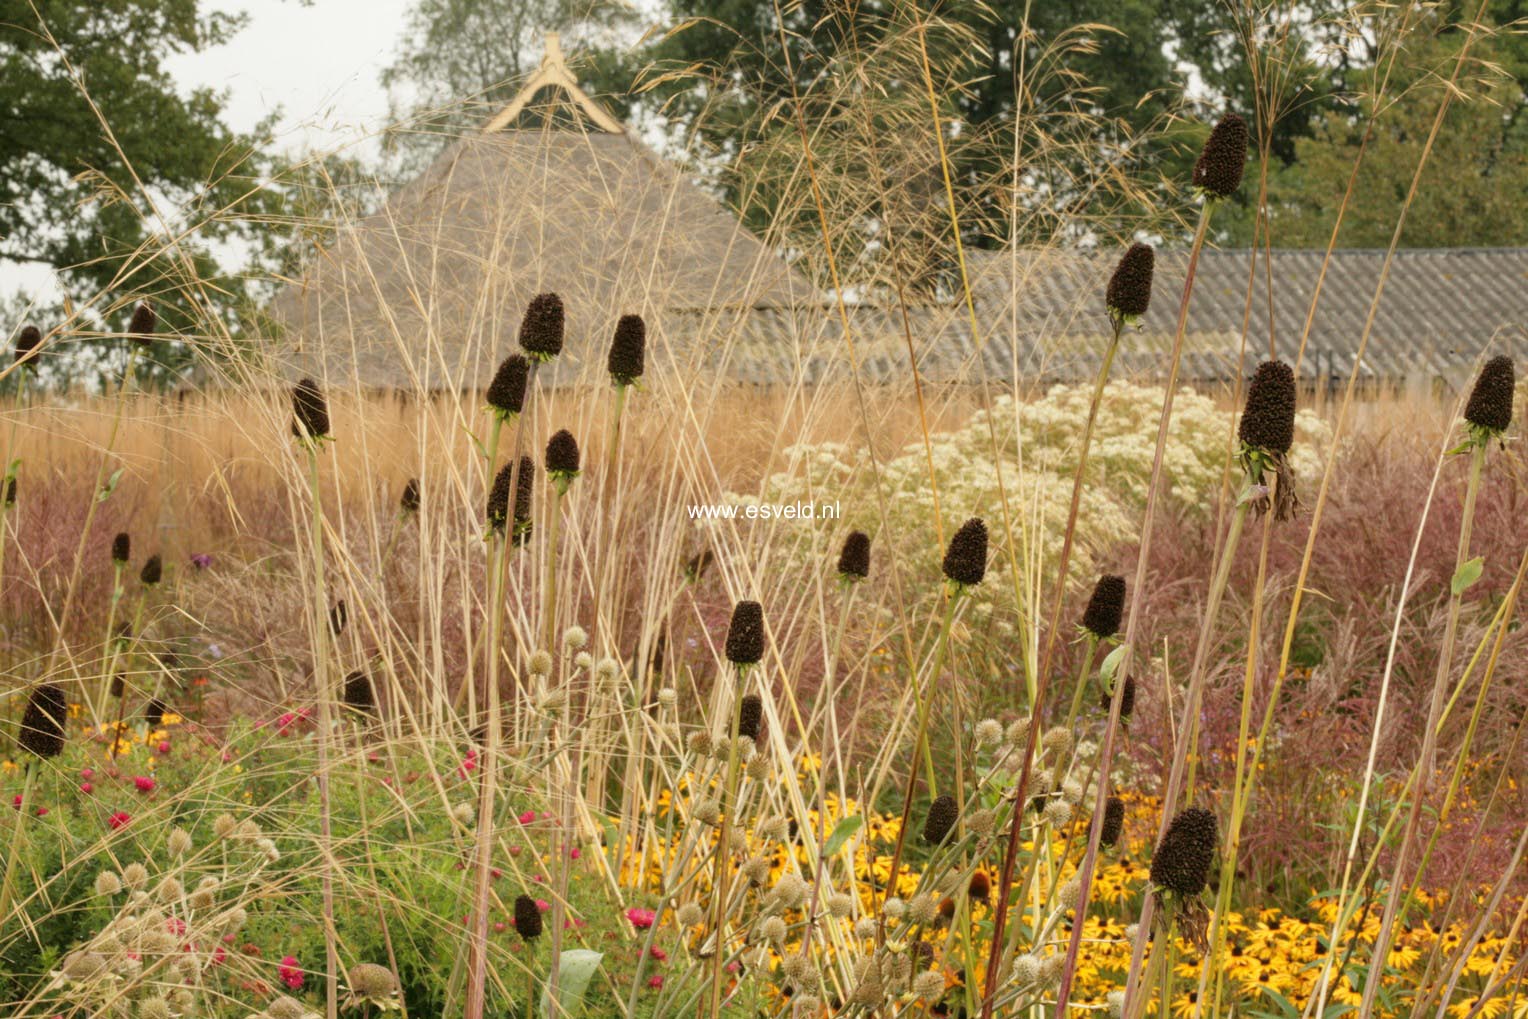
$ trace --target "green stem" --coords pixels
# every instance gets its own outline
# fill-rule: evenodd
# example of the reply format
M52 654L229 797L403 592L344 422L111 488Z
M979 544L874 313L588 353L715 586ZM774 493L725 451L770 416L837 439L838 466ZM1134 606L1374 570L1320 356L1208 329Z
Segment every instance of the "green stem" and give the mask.
M719 836L714 858L713 893L715 897L714 924L714 945L710 1016L714 1019L720 1014L722 988L726 957L725 924L730 872L728 861L730 851L731 817L738 779L739 710L735 702L729 709L731 718L729 734L727 771L723 797L720 805L721 815ZM735 701L740 700L746 681L746 667L739 667Z
M14 895L13 883L25 835L24 825L40 761L34 757L28 760L20 806L16 811L15 826L12 833L3 880L0 880L0 927L3 927L9 916L9 911Z
M328 603L325 578L325 550L320 476L318 458L318 443L316 439L304 443L308 464L312 518L311 547L313 575L312 610L315 639L314 656L314 678L318 727L317 744L318 766L317 773L320 807L321 892L326 961L325 979L327 1019L338 1019L338 939L335 923L334 870L330 787L331 729L331 693L328 674L329 642Z

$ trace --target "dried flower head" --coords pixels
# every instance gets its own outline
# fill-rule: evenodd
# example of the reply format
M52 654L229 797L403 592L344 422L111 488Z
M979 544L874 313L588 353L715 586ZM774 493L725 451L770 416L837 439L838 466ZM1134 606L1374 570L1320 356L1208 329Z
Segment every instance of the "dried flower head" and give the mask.
M1052 799L1047 802L1043 810L1043 815L1045 822L1055 829L1064 828L1070 821L1073 813L1071 804L1062 799Z
M762 718L762 698L756 694L748 694L743 697L739 703L738 712L738 736L743 739L757 740L760 731Z
M122 884L117 874L109 870L103 870L97 876L94 883L94 889L97 895L104 897L112 897L122 892Z
M629 386L642 376L644 370L646 330L644 321L640 315L626 313L618 320L607 360L608 371L616 386Z
M563 347L565 320L564 306L560 297L554 293L543 293L534 297L528 305L520 326L519 335L520 346L531 359L543 362L549 361L559 355Z
M841 579L851 582L867 579L870 563L870 537L862 531L853 531L845 538L838 562L837 571Z
M519 473L515 481L514 515L513 528L514 541L517 545L522 544L529 538L532 527L531 515L535 476L535 466L531 456L521 456Z
M727 659L735 665L747 667L757 663L763 658L765 637L762 606L756 601L746 600L737 603L734 608L725 642L725 654Z
M995 719L989 718L979 721L974 730L974 741L978 747L989 747L998 745L1003 740L1004 730L1002 724Z
M339 599L331 608L329 615L329 623L331 634L337 637L343 633L348 623L348 607L345 599Z
M153 308L146 301L137 305L130 319L127 331L127 338L145 344L152 342L157 328L157 315Z
M369 676L364 671L353 671L346 676L343 687L343 705L354 711L371 714L376 708L375 690Z
M51 759L62 753L65 743L65 725L68 715L67 700L61 687L51 684L45 684L34 688L21 719L17 740L21 748L41 759Z
M1291 366L1279 361L1264 361L1256 370L1248 390L1245 409L1239 427L1239 438L1245 445L1277 455L1287 454L1293 442L1296 405L1296 384Z
M943 842L955 825L959 815L958 805L952 796L945 794L938 797L931 803L922 833L923 841L931 845L937 845Z
M974 586L980 584L985 577L988 540L988 532L983 520L972 517L962 524L949 542L942 566L944 575L953 583L963 586Z
M294 414L293 433L299 440L313 442L330 437L330 419L326 400L317 382L310 378L303 378L293 389L292 397Z
M487 390L486 399L489 406L499 419L507 420L522 412L528 383L529 363L523 355L511 354L499 365Z
M536 900L522 893L514 901L513 918L516 929L524 941L532 941L541 935L543 927L541 912Z
M1089 634L1100 640L1112 637L1118 633L1122 620L1126 596L1126 582L1123 576L1107 574L1099 577L1083 615L1082 626Z
M121 876L123 884L129 889L135 891L142 890L147 884L149 877L146 867L141 863L133 862L124 867Z
M1204 889L1215 856L1218 834L1218 825L1214 814L1205 808L1189 807L1177 814L1170 823L1153 856L1150 869L1150 880L1156 887L1168 890L1183 899L1192 899Z
M1110 796L1106 802L1104 818L1101 829L1100 844L1105 847L1112 847L1117 844L1122 834L1125 812L1125 804L1119 796Z
M406 481L400 496L400 509L406 513L417 513L421 505L421 497L420 482L418 478L411 478Z
M350 1002L352 1007L365 1003L384 1004L391 1002L397 994L398 983L392 971L384 966L371 963L361 963L352 967L348 972Z
M1124 685L1121 694L1120 721L1128 723L1133 712L1136 696L1136 682L1133 676L1127 675L1123 681ZM1104 706L1106 711L1110 706L1107 697Z
M912 983L912 992L915 997L933 1003L943 996L946 987L945 975L941 972L933 970L926 970L917 974Z
M131 542L130 535L126 532L119 532L114 537L111 547L111 557L114 563L125 564L131 559Z
M496 474L488 496L486 514L488 524L494 532L503 533L508 519L510 490L514 465L512 461L504 465Z
M570 481L580 473L580 451L574 436L565 428L555 433L548 442L545 455L545 466L549 477L559 481Z
M1237 114L1227 114L1212 130L1193 169L1192 184L1210 199L1229 197L1237 191L1242 179L1247 155L1249 135L1245 121Z
M182 828L177 827L170 832L166 842L166 847L172 856L183 856L193 848L192 836Z
M144 718L150 728L156 729L162 727L168 709L165 703L157 697L149 700L145 707Z
M140 573L140 582L146 586L155 586L161 582L163 570L161 556L156 553L147 559Z
M689 928L703 923L705 918L703 909L697 904L693 902L686 902L677 910L676 921L679 926Z
M1487 434L1495 435L1505 431L1511 423L1515 384L1515 368L1511 357L1499 355L1490 359L1482 368L1471 391L1464 413L1465 420Z
M32 325L26 325L18 334L15 346L15 362L20 363L26 361L42 343L42 335L38 328Z
M1133 243L1123 255L1110 278L1106 291L1106 306L1111 319L1121 324L1133 321L1146 314L1150 301L1154 272L1154 249L1149 244Z

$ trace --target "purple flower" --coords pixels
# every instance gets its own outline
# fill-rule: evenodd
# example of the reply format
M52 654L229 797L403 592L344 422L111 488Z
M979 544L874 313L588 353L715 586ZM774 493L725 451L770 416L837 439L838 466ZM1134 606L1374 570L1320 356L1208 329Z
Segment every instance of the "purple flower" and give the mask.
M194 554L190 557L190 561L193 566L199 570L207 569L212 563L212 556L208 553L203 552Z

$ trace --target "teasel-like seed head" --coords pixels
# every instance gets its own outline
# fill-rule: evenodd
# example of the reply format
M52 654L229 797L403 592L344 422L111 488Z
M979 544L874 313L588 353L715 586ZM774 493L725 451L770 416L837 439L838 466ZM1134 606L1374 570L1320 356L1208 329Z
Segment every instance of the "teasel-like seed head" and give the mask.
M1119 842L1123 829L1125 810L1125 804L1119 796L1111 796L1106 801L1104 818L1100 835L1100 844L1105 847L1113 847Z
M329 615L329 624L332 636L339 637L344 631L348 622L348 607L345 599L339 599L331 608Z
M1511 423L1515 382L1515 371L1512 359L1504 355L1498 355L1489 360L1482 368L1469 396L1464 413L1467 422L1489 435L1497 435L1506 430Z
M1165 889L1182 899L1190 899L1198 895L1205 887L1215 854L1218 837L1218 825L1214 814L1205 808L1191 807L1183 810L1174 817L1153 856L1150 871L1150 881L1159 888Z
M1239 427L1239 438L1246 445L1278 456L1287 453L1293 442L1296 401L1296 386L1293 372L1289 365L1279 361L1265 361L1257 368L1248 390L1245 409Z
M922 838L925 843L935 845L941 844L955 826L959 813L959 806L951 795L945 794L938 797L931 803L922 833Z
M330 437L331 424L326 400L318 383L311 378L304 378L297 383L293 390L292 397L294 414L293 433L297 438L305 442L316 442Z
M545 455L545 466L549 476L554 480L562 482L570 481L580 473L580 451L577 443L570 431L563 429L555 433L548 442Z
M161 556L156 553L146 560L140 572L140 581L143 585L152 587L160 583L162 579L163 569Z
M488 496L486 514L488 524L493 531L502 532L506 526L509 510L511 476L514 468L513 462L504 464L496 474Z
M982 519L973 517L963 523L949 542L942 566L944 575L953 583L963 587L979 585L984 579L986 567L988 536L986 525Z
M1082 626L1089 634L1100 640L1112 637L1119 632L1124 610L1126 595L1126 580L1120 575L1106 575L1099 577L1083 615Z
M496 370L486 395L488 405L500 419L507 420L522 412L526 393L530 364L524 355L512 354L504 359Z
M31 356L42 343L42 334L36 326L28 325L21 329L17 337L15 348L15 362L19 363L30 360L35 361Z
M847 535L843 544L838 563L837 570L840 578L846 582L853 583L867 578L870 564L870 550L871 544L869 536L863 532L856 530Z
M757 664L763 657L765 642L763 608L758 601L744 600L735 605L725 641L725 654L728 661L738 666L745 667Z
M417 513L421 505L421 495L420 482L418 478L411 478L406 481L400 496L400 509L406 513Z
M149 303L141 302L136 307L131 317L127 330L128 338L140 343L147 344L152 342L157 328L157 314Z
M115 564L125 564L131 559L131 538L127 532L119 532L114 537L111 547L111 558Z
M51 759L62 753L65 743L65 726L68 715L67 701L62 688L52 684L43 684L34 689L25 708L18 732L18 742L21 748L41 759Z
M543 293L534 297L528 305L520 326L519 341L521 347L531 359L543 362L549 361L558 356L563 346L565 319L564 307L561 298L556 293Z
M161 700L156 698L150 700L145 707L144 718L151 729L156 729L162 726L168 710L167 705Z
M646 331L644 319L638 314L624 314L618 321L608 356L607 367L615 386L629 386L642 376L645 365L645 349Z
M1106 306L1111 319L1119 324L1132 322L1145 315L1149 308L1154 272L1154 248L1145 243L1133 243L1121 258L1109 281L1106 291Z
M541 935L543 925L541 912L535 900L527 895L521 894L515 900L513 914L516 930L524 941L533 941Z
M370 713L376 709L376 701L375 692L369 676L364 671L353 671L346 676L343 688L343 703L346 707L359 712Z
M757 740L761 727L763 706L761 697L756 694L748 694L743 697L739 703L738 714L738 734L741 739Z
M1212 130L1193 169L1192 184L1208 198L1222 199L1232 196L1240 186L1247 156L1249 135L1246 123L1238 114L1227 114Z
M1133 675L1128 675L1123 679L1124 687L1121 697L1120 722L1128 723L1133 712L1136 695L1136 683ZM1106 691L1101 700L1101 708L1106 712L1110 710L1112 702L1112 693Z

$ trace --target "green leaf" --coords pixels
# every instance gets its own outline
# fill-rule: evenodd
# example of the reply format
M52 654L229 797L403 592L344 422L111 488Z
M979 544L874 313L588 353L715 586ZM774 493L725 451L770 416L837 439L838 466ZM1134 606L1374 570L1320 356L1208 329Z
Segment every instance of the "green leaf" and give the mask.
M1121 644L1112 650L1105 658L1100 667L1100 675L1106 684L1110 683L1118 668L1120 662L1127 650L1127 645Z
M1483 557L1476 557L1459 565L1451 581L1451 588L1453 596L1458 597L1479 579L1483 571Z
M833 857L864 824L864 817L859 814L840 820L830 834L822 848L822 855L826 857Z
M574 1015L581 1006L585 993L603 958L603 953L585 949L571 949L562 952L558 966L558 988L556 1016ZM549 992L550 979L541 994L541 1013L547 1019L555 1019Z
M97 502L103 503L110 498L119 482L124 470L123 468L119 468L111 474L101 489L97 494Z

